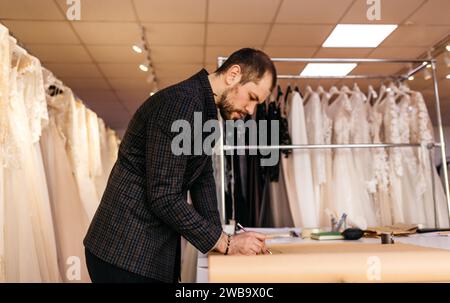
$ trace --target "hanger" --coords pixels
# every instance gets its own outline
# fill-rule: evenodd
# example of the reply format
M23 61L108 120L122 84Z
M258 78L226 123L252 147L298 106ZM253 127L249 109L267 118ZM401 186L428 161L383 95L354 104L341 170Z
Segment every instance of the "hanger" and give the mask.
M368 87L368 91L367 102L368 102L373 105L373 102L377 97L378 96L372 85L369 85Z
M332 86L329 91L329 95L328 104L331 105L337 98L332 99L334 98L332 97L337 97L340 92L339 91L337 87L336 86Z
M285 102L287 102L287 100L289 96L289 95L292 91L292 89L290 85L291 84L288 84L286 92L284 99Z
M311 87L312 86L307 85L305 89L306 91L305 95L303 99L304 104L306 104L310 96L314 93Z
M340 92L343 93L348 94L346 95L351 95L352 93L352 91L347 87L349 86L343 85L341 88Z
M384 95L388 92L389 92L385 85L383 85L385 84L381 85L379 95L378 93L378 97L373 104L374 105L380 103L383 99Z
M280 98L283 94L282 90L280 85L277 85L277 92L276 101L278 105L279 101Z
M320 97L321 96L325 93L325 91L321 85L319 85L316 91Z
M367 97L360 89L357 83L355 82L353 86L352 93L352 94L356 94L360 96L362 100L363 103L367 102L368 98Z

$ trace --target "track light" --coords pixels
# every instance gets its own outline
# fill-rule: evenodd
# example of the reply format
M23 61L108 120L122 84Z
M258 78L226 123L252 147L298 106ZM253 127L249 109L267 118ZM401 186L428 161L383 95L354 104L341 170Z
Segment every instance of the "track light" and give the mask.
M450 79L450 74L447 74L446 79Z
M416 78L414 76L410 76L408 79L410 81L412 81Z
M143 63L144 64L140 64L139 66L139 69L144 72L147 72L149 69L148 65Z
M448 54L445 54L444 57L444 61L447 67L450 67L450 58Z
M447 45L446 48L447 51L450 52L450 45Z
M140 53L144 52L143 51L142 47L138 44L136 44L132 46L133 51L135 51L135 52L140 54Z

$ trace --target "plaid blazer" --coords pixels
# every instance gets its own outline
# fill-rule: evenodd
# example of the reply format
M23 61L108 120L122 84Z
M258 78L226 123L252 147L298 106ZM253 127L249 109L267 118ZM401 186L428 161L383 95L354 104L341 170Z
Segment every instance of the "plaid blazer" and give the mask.
M202 122L212 119L217 119L217 111L207 72L203 69L199 73L180 83L162 90L153 95L137 110L129 124L119 148L118 158L109 177L108 183L100 204L84 240L85 248L104 261L128 271L165 282L175 282L179 271L179 247L180 235L184 237L204 254L213 248L221 235L222 229L217 204L216 190L211 157L202 151L202 155L174 155L171 150L171 141L179 133L171 132L172 122L179 119L187 120L193 129L194 112L202 112ZM189 190L193 204L187 204L187 194ZM203 139L209 134L203 132Z

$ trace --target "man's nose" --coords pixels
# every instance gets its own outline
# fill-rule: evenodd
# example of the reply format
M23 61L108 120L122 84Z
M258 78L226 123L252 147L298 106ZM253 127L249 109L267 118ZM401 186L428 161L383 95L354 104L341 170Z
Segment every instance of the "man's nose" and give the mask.
M257 104L253 103L251 104L250 104L245 108L247 112L249 115L253 115L255 109Z

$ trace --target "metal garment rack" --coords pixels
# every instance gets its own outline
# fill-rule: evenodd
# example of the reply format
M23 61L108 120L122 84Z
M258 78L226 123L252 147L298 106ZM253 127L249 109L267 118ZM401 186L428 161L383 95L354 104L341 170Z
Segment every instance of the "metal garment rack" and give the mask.
M436 59L383 59L361 58L290 58L278 57L270 59L274 62L311 63L376 63L385 64L400 63L417 65L404 74L398 75L356 75L334 76L312 76L290 75L278 75L277 79L380 79L396 81L404 81L422 70L429 64L431 65L435 99L435 105L439 135L439 142L431 143L425 145L429 150L431 169L431 173L435 211L435 223L437 226L437 212L435 193L434 167L432 159L431 150L436 147L440 147L442 159L446 159L446 150L444 136L436 71ZM225 200L225 172L224 161L225 151L229 150L246 149L327 149L350 148L369 148L418 147L425 146L419 143L403 144L397 144L388 143L384 144L342 144L320 145L311 144L293 145L251 146L233 146L221 145L220 158L220 166L222 170L220 181L221 185L221 196L222 222L226 225ZM450 195L448 169L446 165L443 170L444 172L444 186L446 195L448 216L450 221ZM218 68L226 61L227 57L217 57ZM232 174L234 174L233 169L232 165Z

